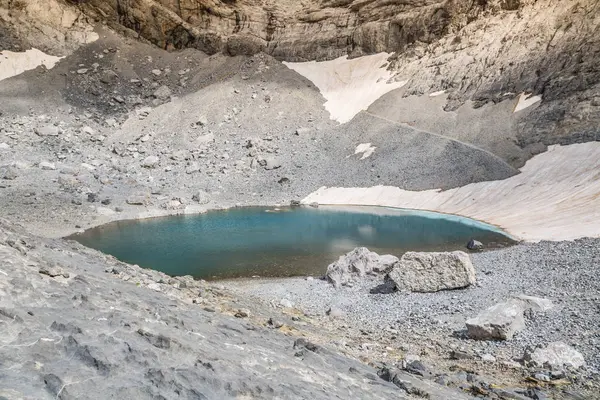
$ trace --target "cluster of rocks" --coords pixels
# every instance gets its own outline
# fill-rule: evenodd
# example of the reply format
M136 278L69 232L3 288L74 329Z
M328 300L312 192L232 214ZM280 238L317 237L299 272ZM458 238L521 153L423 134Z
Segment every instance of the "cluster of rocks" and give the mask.
M338 260L327 267L326 277L336 288L351 285L354 280L368 275L385 275L385 280L391 285L391 289L399 291L426 292L464 288L476 283L475 271L468 254L461 251L449 252L406 252L400 259L391 255L379 255L361 246L342 256Z
M330 265L324 278L338 290L344 287L348 290L365 282L377 283L383 280L389 291L376 290L370 293L390 293L394 291L402 293L422 293L462 289L477 284L474 267L468 254L462 252L436 253L423 253L407 252L400 258L389 255L381 256L364 248L356 248ZM420 393L427 393L427 389L417 389L398 377L398 371L406 371L419 376L425 376L439 384L456 386L474 395L521 399L547 399L545 384L561 385L567 376L580 376L586 363L582 353L564 342L546 342L538 339L537 344L527 346L518 358L519 363L505 362L508 367L526 371L529 381L537 385L532 388L501 389L490 379L480 375L454 377L424 366L417 357L408 355L403 364L383 367L379 375L410 392L416 390ZM550 299L519 294L481 311L476 316L463 320L466 328L460 335L465 340L486 341L493 346L500 341L509 341L519 338L518 334L527 328L529 323L555 308ZM498 363L495 357L485 351L475 355L471 350L455 348L449 355L450 360L477 360L484 363ZM343 320L352 320L351 316L338 307L330 307L325 315Z

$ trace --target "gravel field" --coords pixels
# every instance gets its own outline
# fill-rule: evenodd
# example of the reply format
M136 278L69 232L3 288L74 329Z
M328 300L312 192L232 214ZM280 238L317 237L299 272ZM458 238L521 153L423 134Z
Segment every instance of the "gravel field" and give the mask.
M383 277L365 278L353 286L336 289L328 282L319 278L255 279L228 281L225 286L263 301L277 304L284 299L291 301L295 307L312 316L323 317L330 308L338 309L342 315L336 323L347 325L350 329L371 331L378 335L395 331L400 338L415 335L422 339L460 343L465 334L465 320L476 315L479 311L519 294L523 294L551 299L555 306L551 311L530 313L527 319L527 328L510 341L466 341L479 354L492 354L499 359L510 360L521 357L526 347L546 344L555 341L563 341L575 347L584 354L592 372L600 369L600 282L596 278L600 270L600 239L583 239L572 242L547 242L519 244L508 248L471 254L477 275L477 284L471 288L433 293L370 293L374 289L383 284Z

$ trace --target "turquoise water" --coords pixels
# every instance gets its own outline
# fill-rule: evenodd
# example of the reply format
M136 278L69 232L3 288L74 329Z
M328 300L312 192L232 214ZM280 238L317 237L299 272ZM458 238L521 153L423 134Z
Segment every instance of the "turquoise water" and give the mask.
M112 255L123 261L164 272L172 276L187 275L207 279L260 276L322 275L328 264L357 246L364 246L381 254L392 254L400 256L406 251L445 251L463 249L470 238L474 238L489 246L508 245L512 241L495 227L465 218L442 214L375 207L357 207L335 208L323 206L315 209L306 207L274 209L261 207L237 208L190 216L178 216L131 221L122 221L104 225L70 237L87 246Z

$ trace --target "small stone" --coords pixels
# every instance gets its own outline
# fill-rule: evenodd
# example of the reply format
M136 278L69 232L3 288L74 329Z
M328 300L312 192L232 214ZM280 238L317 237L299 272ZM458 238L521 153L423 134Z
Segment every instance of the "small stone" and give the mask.
M0 150L9 150L10 148L10 146L6 143L0 143Z
M301 128L295 129L297 130L293 133L297 136L303 136L308 134L311 132L310 128L303 127L299 127Z
M533 376L533 378L539 381L544 382L548 382L552 379L549 376L543 373L535 373Z
M0 179L9 180L13 180L17 178L18 176L16 168L10 166L6 166L4 167L0 167Z
M161 100L165 100L169 99L172 93L170 89L165 85L161 85L153 94L153 96L157 99Z
M62 277L69 278L69 274L64 271L61 267L54 265L47 265L39 268L39 273L45 275L47 275L51 277L64 276Z
M148 196L144 195L133 195L129 197L128 197L126 201L127 204L132 205L148 205L150 202Z
M478 251L483 249L483 244L477 240L471 239L467 244L466 246L468 250L473 251Z
M92 135L95 133L93 129L91 128L92 127L87 126L83 127L81 131L84 133L86 133Z
M199 115L197 122L196 120L196 125L201 126L206 126L208 124L208 120L207 120L206 116L202 115L200 117Z
M459 350L454 350L450 352L450 359L455 360L470 360L474 358L473 354L465 350Z
M496 360L496 359L493 355L489 354L486 353L481 356L481 360L487 362L495 362Z
M90 202L97 202L98 200L98 194L96 193L88 193L87 197L87 201Z
M207 192L203 190L199 190L199 191L195 193L192 197L192 200L200 204L206 204L210 202L210 200L209 196Z
M46 162L44 161L39 163L39 167L43 170L56 170L56 167L54 163Z
M145 168L154 168L159 164L160 160L157 156L147 156L142 162L141 166Z
M34 128L34 132L39 136L58 136L60 132L60 129L56 126L52 125L48 125L43 127Z
M186 168L185 172L187 173L185 174L192 174L196 173L200 171L200 167L199 163L195 162L191 162Z
M344 317L345 313L340 308L333 306L326 311L326 315L330 316L332 318L340 318Z
M158 69L153 69L151 72L152 74L156 76L159 76L163 73Z
M246 309L238 309L234 315L237 318L246 318L250 316L250 311Z
M294 303L287 299L281 299L279 304L284 307L287 308L292 308L294 307Z
M147 285L148 288L155 291L160 292L162 291L162 289L160 284L155 282L151 282L151 283Z
M88 70L87 68L82 68L77 70L77 74L85 74L89 71Z
M273 328L277 329L281 328L284 324L280 321L270 318L267 323L267 325Z

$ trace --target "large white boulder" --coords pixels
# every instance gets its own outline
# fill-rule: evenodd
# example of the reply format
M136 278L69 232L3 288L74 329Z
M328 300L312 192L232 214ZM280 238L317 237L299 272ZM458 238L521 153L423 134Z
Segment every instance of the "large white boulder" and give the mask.
M388 274L387 279L393 282L397 290L419 292L434 292L442 290L463 288L476 283L475 271L468 254L461 251L453 252L406 252L400 260Z
M328 266L326 276L328 280L337 288L343 285L346 285L356 278L371 274L383 273L389 270L398 261L397 257L390 255L385 255L381 256L374 252L369 251L366 247L359 247L342 256L336 261Z

